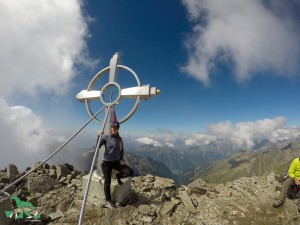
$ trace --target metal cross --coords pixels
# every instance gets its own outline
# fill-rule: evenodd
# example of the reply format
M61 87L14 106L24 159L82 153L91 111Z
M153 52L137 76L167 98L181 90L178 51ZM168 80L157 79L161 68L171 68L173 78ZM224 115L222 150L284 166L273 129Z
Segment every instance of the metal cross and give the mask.
M143 100L147 100L152 97L160 93L160 90L155 87L151 87L150 85L142 85L138 77L134 71L128 67L118 64L119 60L119 54L116 52L110 61L110 66L105 68L95 75L88 86L87 90L83 90L75 96L81 102L85 102L87 111L91 117L95 114L92 112L90 102L101 99L100 100L105 107L108 114L108 117L105 123L104 128L104 132L109 133L111 124L114 119L114 106L120 103L123 98L136 99L135 104L127 115L120 119L119 118L119 123L122 123L129 119L136 111L142 99ZM123 89L121 87L117 82L118 80L118 69L123 69L130 72L134 77L137 83L137 86ZM95 84L106 72L109 72L109 82L104 85L101 90L93 90ZM102 161L104 151L104 147L102 147L99 152L98 158L97 169L97 175L100 176L102 175L101 165L100 164ZM114 88L114 90L117 90L117 97L113 99L107 100L105 97L110 88ZM100 122L96 117L94 118Z
M118 64L119 60L119 54L115 52L115 55L111 58L110 62L110 66L105 68L95 75L88 86L87 90L83 90L75 96L81 102L85 102L87 111L92 118L94 118L100 122L96 117L99 112L105 108L106 110L105 117L103 121L103 126L104 132L108 133L115 115L114 106L121 102L122 98L127 98L136 99L134 106L128 114L118 121L122 123L129 119L136 111L142 99L148 99L160 93L160 91L155 87L150 87L150 84L141 86L141 83L138 77L134 71L128 67ZM87 199L89 187L91 181L92 173L94 173L97 177L102 175L101 165L103 154L105 149L103 145L99 152L99 145L100 141L98 141L96 149L91 167L86 189L80 214L79 225L82 225L84 214L85 207ZM137 82L137 86L123 89L121 87L117 82L118 80L118 69L123 69L129 71L135 78ZM92 90L97 80L109 70L109 82L104 85L101 90ZM99 99L102 103L105 106L94 115L91 109L90 102ZM93 169L96 159L97 152L98 154L97 170L93 172ZM112 99L112 95L115 90L117 90L117 97ZM109 100L106 99L107 92L110 92ZM108 91L110 90L114 89L114 91Z
M92 116L94 115L91 109L90 105L90 101L96 100L100 99L104 106L113 106L119 103L123 98L136 99L135 104L129 113L123 118L118 121L122 123L129 119L135 112L140 103L140 101L144 99L148 99L160 93L160 91L156 87L152 87L148 84L149 85L142 85L138 77L134 71L128 67L122 65L118 65L119 58L119 54L115 52L115 55L111 58L110 62L110 66L105 68L98 73L91 81L87 89L82 91L75 96L81 102L85 102L88 113ZM133 75L137 82L137 86L135 87L126 88L122 89L120 85L117 83L118 77L118 72L117 74L118 69L123 69L129 71ZM109 70L109 82L103 86L101 90L93 90L94 85L99 78L103 75L108 72ZM110 88L114 88L118 91L117 96L114 100L108 101L104 99L106 93Z

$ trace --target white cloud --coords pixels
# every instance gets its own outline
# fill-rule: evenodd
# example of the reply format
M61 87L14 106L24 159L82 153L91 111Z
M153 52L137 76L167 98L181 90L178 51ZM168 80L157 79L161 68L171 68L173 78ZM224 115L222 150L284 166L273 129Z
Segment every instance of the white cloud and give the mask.
M35 94L37 90L61 93L70 85L71 79L76 75L74 63L91 63L87 56L85 39L88 37L87 22L81 11L81 1L77 0L60 0L42 1L28 0L20 1L12 0L10 1L0 0L0 46L1 50L0 67L0 73L2 78L0 84L0 96L8 96L17 90L31 94Z
M64 139L57 133L63 133L45 127L42 118L35 114L30 108L23 106L9 106L6 99L13 97L18 100L24 98L24 94L34 96L37 101L41 92L60 94L66 93L71 84L72 80L76 75L76 65L92 66L95 62L89 58L86 46L86 40L89 34L87 24L89 17L82 14L82 0L64 0L38 1L30 0L18 1L14 0L8 1L0 0L0 46L1 50L0 67L1 80L0 85L0 103L1 149L0 166L12 163L24 168L34 162L43 160L55 149L48 149Z
M168 147L173 148L175 147L174 144L170 143L171 142L167 142L164 144Z
M221 123L209 125L207 129L207 133L218 138L227 139L233 142L237 146L235 147L251 149L255 144L255 140L263 138L267 138L275 142L285 133L286 134L292 135L292 132L284 133L288 130L285 127L286 118L282 117L275 117L277 118L271 119L258 120L254 122L242 122L235 124L235 125L228 121Z
M45 127L42 122L41 118L35 114L28 108L21 106L16 106L10 107L3 98L0 98L0 128L1 126L0 136L1 150L0 165L5 166L12 162L23 169L35 162L44 160L49 152L48 146L62 140L62 136L54 135L52 130Z
M186 139L185 141L185 145L189 146L198 145L199 145L197 141L193 139Z
M287 140L291 140L294 136L296 139L298 135L299 137L299 129L291 127L289 128L280 128L275 130L274 132L270 133L270 140L273 142Z
M198 143L201 144L207 145L211 143L212 142L216 141L218 139L214 136L203 133L195 133L197 134L193 134L193 137L200 142Z
M154 147L158 147L162 146L162 144L152 138L147 137L143 137L141 138L137 138L136 141L143 144L147 144L151 145L149 144L156 146Z
M198 79L208 85L211 80L211 73L216 66L217 62L233 62L236 81L241 82L251 78L256 73L270 71L278 75L294 75L296 70L299 69L300 49L300 25L297 19L297 13L300 9L300 4L294 0L288 2L277 0L270 1L256 0L251 1L229 0L220 1L216 0L181 0L187 9L190 20L194 23L193 35L187 41L187 46L189 50L189 58L187 64L184 69L188 74Z
M274 118L270 118L253 121L249 121L236 123L229 121L220 122L215 124L210 124L205 131L196 133L185 133L159 134L145 135L141 134L133 136L127 134L126 138L138 143L147 144L152 144L157 147L161 147L165 146L177 149L185 149L186 147L199 146L205 146L213 143L220 146L220 149L224 148L227 149L233 147L229 150L235 151L236 150L247 149L251 150L258 143L264 139L268 140L275 144L278 144L282 141L290 141L299 138L300 127L286 127L286 118L282 116L279 116Z

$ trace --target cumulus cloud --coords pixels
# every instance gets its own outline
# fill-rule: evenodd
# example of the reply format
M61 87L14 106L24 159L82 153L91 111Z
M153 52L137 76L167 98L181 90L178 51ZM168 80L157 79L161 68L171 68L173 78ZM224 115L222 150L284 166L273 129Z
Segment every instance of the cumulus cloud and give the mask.
M189 138L185 140L185 145L191 146L204 145L202 144L207 145L217 140L216 136L211 135L204 133L195 133L190 136L193 138Z
M214 143L221 146L231 146L233 151L237 150L246 149L250 150L254 148L256 144L265 139L277 145L283 142L294 140L300 138L300 127L289 127L285 125L287 120L284 116L279 116L274 118L269 118L253 121L246 121L237 123L233 123L230 121L226 121L208 125L205 131L196 133L178 133L174 132L171 134L166 134L162 133L158 134L153 134L147 137L141 134L134 136L126 135L126 139L143 144L151 144L157 147L169 147L177 149L186 149L186 147L190 147L205 146Z
M259 120L252 122L242 122L235 124L233 124L229 121L219 123L215 124L209 125L207 129L207 133L218 138L227 139L234 143L236 147L243 148L251 149L255 145L255 141L258 139L267 138L274 142L278 141L280 137L291 137L293 134L290 129L285 128L286 118L282 117L277 117L273 119L269 119Z
M189 57L186 65L183 69L190 75L209 85L212 72L216 68L218 63L232 63L236 81L241 82L247 80L257 73L264 72L272 72L278 75L295 75L296 69L299 69L300 53L300 25L298 21L299 17L300 4L297 0L285 1L275 0L271 1L259 0L248 1L230 0L221 1L215 0L182 0L183 3L187 10L189 18L194 25L192 34L187 41L186 45L189 50Z
M28 0L20 1L12 0L10 1L0 0L0 46L1 50L0 67L0 73L2 78L0 85L0 96L8 96L17 90L31 94L35 94L37 90L60 93L64 91L70 85L71 79L76 75L75 66L76 63L82 63L87 64L94 63L87 57L86 44L85 40L88 36L87 20L82 13L80 0L63 0L40 1Z
M163 145L157 141L152 138L146 137L140 137L142 138L137 138L136 141L143 144L147 144L151 145L149 144L156 146L154 147L159 147Z
M21 106L14 106L10 107L4 99L0 97L0 125L1 129L0 134L1 151L0 164L3 167L10 163L13 163L22 168L29 166L35 162L44 160L44 159L48 152L49 145L63 140L63 137L54 134L52 130L45 127L40 117L35 114L28 108Z
M170 143L171 142L166 142L165 145L170 148L174 148L175 147L174 144Z
M189 146L198 145L200 144L196 141L196 140L188 138L188 139L185 140L185 145Z
M11 163L24 168L34 162L44 160L53 146L59 142L63 142L63 137L55 134L60 133L48 128L44 124L42 118L33 112L30 108L18 105L10 106L7 102L12 96L23 97L23 94L31 95L37 99L41 92L61 94L65 93L71 85L72 80L76 75L76 65L93 66L95 62L89 58L86 46L86 40L89 36L87 24L90 17L83 14L83 6L81 0L64 0L38 1L30 0L18 1L14 0L8 1L0 0L0 46L1 50L0 67L1 80L0 85L0 100L1 152L0 163L1 167Z

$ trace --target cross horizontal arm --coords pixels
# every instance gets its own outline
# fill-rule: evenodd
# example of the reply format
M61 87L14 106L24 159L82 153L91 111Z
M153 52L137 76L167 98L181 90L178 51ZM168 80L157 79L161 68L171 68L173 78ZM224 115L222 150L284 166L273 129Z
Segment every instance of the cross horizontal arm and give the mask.
M140 87L134 87L123 89L122 88L121 95L124 98L135 98L138 96L140 96L142 100L143 99L149 99L149 98L154 96L158 94L159 94L159 90L155 87L150 87L149 83L148 85L144 85Z
M76 95L77 100L81 101L79 102L84 102L86 98L87 99L92 100L96 100L100 98L101 91L93 91L95 90L90 91L86 90L82 90L81 92Z
M160 89L159 91L156 87L150 87L150 85L144 85L140 87L139 86L135 87L127 88L121 90L121 97L124 98L136 98L140 95L141 99L148 99L160 93ZM86 90L82 90L81 92L76 95L77 100L81 101L79 102L83 102L87 99L88 100L96 100L100 98L101 92L101 91L94 90L90 91Z

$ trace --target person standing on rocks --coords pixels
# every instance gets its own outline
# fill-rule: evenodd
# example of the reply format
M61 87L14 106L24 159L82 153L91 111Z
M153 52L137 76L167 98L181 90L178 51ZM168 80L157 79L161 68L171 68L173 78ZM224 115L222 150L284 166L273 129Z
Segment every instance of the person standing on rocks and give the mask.
M118 122L114 121L111 126L110 134L105 134L102 130L98 133L103 134L102 139L101 137L99 148L104 145L105 149L103 159L101 166L103 173L105 181L104 182L104 192L106 200L106 206L110 208L114 208L115 206L111 198L110 190L112 170L113 169L117 170L116 178L119 185L122 185L123 183L120 178L127 177L132 177L134 173L130 167L126 165L124 158L124 148L122 139L119 134L119 130L120 126ZM97 141L98 142L100 134Z
M292 162L288 171L288 177L282 184L282 189L278 199L273 203L273 207L277 208L278 207L282 205L283 205L284 201L288 191L291 185L295 184L296 186L300 186L300 157L296 157Z

